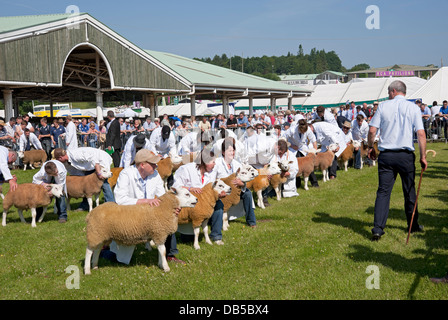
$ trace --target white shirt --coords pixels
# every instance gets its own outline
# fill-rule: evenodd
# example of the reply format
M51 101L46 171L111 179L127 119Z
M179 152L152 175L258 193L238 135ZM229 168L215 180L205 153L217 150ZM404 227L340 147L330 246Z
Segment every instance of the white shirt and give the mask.
M136 149L134 144L134 140L136 136L135 134L128 139L121 157L120 166L120 167L125 168L129 167L133 161L135 157L136 153ZM145 139L146 143L143 147L143 149L147 149L150 150L150 143L149 139Z
M164 183L157 171L156 171L145 179L142 178L135 165L132 165L122 170L118 178L114 191L115 202L120 205L135 205L139 199L153 199L157 197L161 197L165 192Z
M83 147L79 148L76 148L76 150L67 150L68 160L71 166L77 170L82 171L91 171L95 169L95 165L98 164L106 168L110 168L112 163L112 159L110 155L106 152L102 150L89 147Z
M216 173L214 170L211 172L205 172L204 177L201 177L200 171L197 167L197 164L194 162L192 162L181 166L175 171L174 175L174 179L173 188L189 187L196 188L201 188L208 184L208 183L216 181Z
M337 122L332 112L327 109L325 109L324 114L324 121L338 126ZM321 119L317 114L317 112L313 114L313 119Z
M298 151L300 151L305 156L308 152L308 145L313 143L316 142L316 138L314 134L310 128L308 127L307 131L303 134L299 132L298 125L296 125L289 128L289 129L285 131L284 136L290 144L298 147ZM294 150L290 148L291 151L295 151Z
M225 178L226 178L234 173L241 167L241 163L233 159L230 164L230 169L227 165L227 164L222 156L221 158L216 159L215 166L213 170L214 171L216 175L216 179Z
M198 141L198 132L194 131L189 133L181 139L181 140L178 147L178 154L181 155L187 155L187 154L201 151L203 147L203 145L202 141Z
M235 148L236 148L235 152L235 156L234 156L237 161L245 163L248 161L246 151L243 143L238 140L235 140ZM218 158L222 157L222 144L224 141L224 139L219 139L214 143L213 148L214 155Z
M9 151L6 147L2 146L0 146L0 169L1 173L3 176L5 181L8 181L12 179L13 177L11 174L8 164L8 161Z
M78 144L76 128L75 124L71 121L70 120L66 127L65 139L67 144L68 144L67 149L68 150L70 150L78 148Z
M379 139L378 148L380 151L389 150L395 150L406 149L411 151L415 151L413 137L414 131L424 130L420 109L413 103L406 100L404 96L398 95L393 99L380 103L376 112L369 123L371 127L379 128L382 131Z
M30 132L29 138L30 140L30 146L31 146L38 150L42 150L42 146L41 143L37 137L34 133ZM19 142L19 151L25 151L25 149L27 142L26 134L22 134L20 137Z
M273 160L278 160L276 161L280 162L284 160L291 161L293 162L289 164L289 171L290 175L288 179L293 179L295 180L299 170L297 158L295 155L296 154L292 152L288 151L284 153L282 157L281 157L277 154Z
M369 126L366 121L363 120L362 124L363 125L359 126L357 120L353 120L352 123L352 127L351 129L353 140L358 141L367 141L367 138L369 130Z
M322 146L322 152L325 152L330 144L337 143L339 146L339 150L336 154L337 157L345 150L346 146L344 134L340 128L327 122L318 122L313 124L314 132L316 135L317 142L319 142Z
M158 128L154 129L150 137L150 151L151 151L156 154L160 154L166 157L168 156L171 150L175 150L176 146L175 139L173 132L171 130L169 138L164 141L163 142L162 133L162 127Z
M32 183L37 184L47 183L48 185L53 177L55 180L55 184L60 184L64 185L64 190L65 194L67 193L66 186L66 181L67 171L64 165L64 164L57 160L51 160L46 162L45 162L37 173L33 176L33 180ZM59 174L55 177L49 176L45 171L45 165L50 162L51 162L55 164L57 168Z

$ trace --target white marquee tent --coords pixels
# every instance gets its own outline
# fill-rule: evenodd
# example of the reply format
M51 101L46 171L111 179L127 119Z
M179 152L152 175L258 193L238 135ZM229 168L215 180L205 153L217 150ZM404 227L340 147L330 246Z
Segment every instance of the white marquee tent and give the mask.
M407 96L410 99L422 99L422 102L431 106L433 101L437 101L438 105L442 105L442 100L448 100L448 67L442 67L422 86L417 90L411 94Z

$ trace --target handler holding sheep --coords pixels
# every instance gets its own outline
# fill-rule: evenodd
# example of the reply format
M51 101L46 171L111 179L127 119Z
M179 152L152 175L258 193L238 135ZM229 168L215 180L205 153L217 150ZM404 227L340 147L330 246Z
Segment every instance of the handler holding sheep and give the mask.
M54 184L63 185L63 195L59 198L55 198L54 212L59 215L58 222L63 223L67 222L66 198L65 195L67 194L66 183L66 179L67 171L64 165L60 161L56 160L50 160L43 164L40 170L33 177L33 183L36 184L41 185L45 187L49 184L56 183ZM38 207L40 208L36 208L36 220L39 219L43 211L43 207ZM50 197L53 194L49 191Z
M136 153L133 165L126 168L121 171L114 190L115 199L117 204L122 205L133 205L137 204L141 205L160 206L160 201L158 198L165 194L165 190L164 183L157 171L157 163L162 159L147 149L142 149ZM113 240L110 246L110 251L114 253L117 261L125 264L129 264L136 245L130 246L119 245ZM167 255L167 261L171 261L185 264L185 262L175 257L178 252L176 239L175 235L169 235L165 243ZM106 251L102 254L107 255Z
M0 173L1 171L0 178L0 193L2 192L1 187L2 185L5 181L9 183L11 191L15 191L17 188L17 178L16 176L11 174L8 164L10 164L14 163L17 159L17 154L15 151L11 151L6 148L7 147L1 146L0 147Z

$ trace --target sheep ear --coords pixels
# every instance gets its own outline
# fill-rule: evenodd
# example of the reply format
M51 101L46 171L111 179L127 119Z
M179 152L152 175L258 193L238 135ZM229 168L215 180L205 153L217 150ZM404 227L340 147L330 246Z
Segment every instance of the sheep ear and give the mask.
M218 180L217 180L213 183L212 188L215 188L218 182Z
M289 164L292 164L293 162L294 161L289 161Z
M177 194L177 190L173 187L170 188L170 189L172 193L176 195Z
M236 171L237 175L240 171L241 167L237 169L239 170Z

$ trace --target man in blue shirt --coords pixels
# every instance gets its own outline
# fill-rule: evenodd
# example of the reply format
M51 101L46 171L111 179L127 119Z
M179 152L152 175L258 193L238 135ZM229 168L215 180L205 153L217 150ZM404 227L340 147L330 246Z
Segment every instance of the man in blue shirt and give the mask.
M419 107L421 111L421 114L424 128L426 137L428 137L429 120L431 116L431 112L429 108L428 108L426 104L423 104L421 100L417 100L416 103Z
M373 147L378 128L381 133L378 145L380 153L378 159L378 172L379 182L374 212L374 227L372 231L372 241L378 241L385 232L384 231L389 211L390 197L397 175L401 176L403 193L405 201L405 211L408 225L413 233L423 231L423 227L418 224L418 209L416 208L413 222L411 227L411 221L416 201L415 182L415 160L413 136L414 129L417 133L420 153L420 163L423 171L427 169L426 152L426 138L420 110L413 103L406 100L406 85L398 80L391 83L388 89L390 100L381 103L371 120L368 137L368 144L369 148L368 155L371 160L376 160L376 155Z
M53 122L53 125L50 130L51 138L55 149L60 147L64 149L65 145L65 143L61 143L64 145L60 146L59 145L59 136L64 133L65 133L65 129L64 124L63 126L64 121L63 119L57 120L59 119L55 119Z
M47 118L43 118L40 120L41 126L38 132L38 137L41 143L43 149L46 153L47 155L47 159L51 159L51 149L52 145L51 136L51 129L47 122Z
M444 135L446 141L448 138L447 133L448 115L448 104L447 100L444 100L443 103L442 107L440 108L439 115L442 121L442 125L444 129Z
M246 129L249 124L248 120L243 111L239 115L239 117L237 119L237 127L242 130L242 133L243 135L246 130Z

